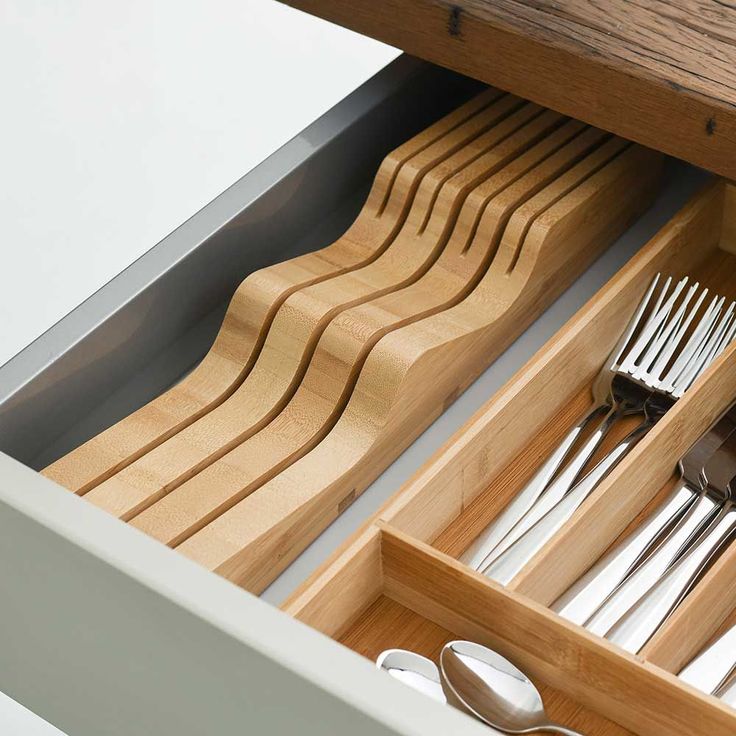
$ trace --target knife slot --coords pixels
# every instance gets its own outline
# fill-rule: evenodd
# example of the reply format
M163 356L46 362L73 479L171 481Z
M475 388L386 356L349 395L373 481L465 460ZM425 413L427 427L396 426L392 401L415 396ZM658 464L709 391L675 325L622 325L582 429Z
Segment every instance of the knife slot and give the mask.
M400 528L457 558L528 480L553 447L590 407L590 386L627 320L636 297L657 270L677 277L687 274L732 300L736 295L736 259L720 247L726 185L718 182L694 198L599 295L589 302L490 402L482 432L465 431L461 476L448 483L447 477L457 472L459 460L437 470L437 482L423 481L421 492L408 493L392 521ZM733 346L615 469L568 522L512 582L510 587L548 606L605 551L636 528L668 492L679 458L728 406L736 395ZM625 433L632 425L622 422L618 432ZM428 503L430 495L443 502Z

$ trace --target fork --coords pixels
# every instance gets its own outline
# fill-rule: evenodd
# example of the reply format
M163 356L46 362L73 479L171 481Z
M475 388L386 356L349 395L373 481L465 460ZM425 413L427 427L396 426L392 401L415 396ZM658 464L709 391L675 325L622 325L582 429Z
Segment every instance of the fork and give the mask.
M501 543L542 496L547 498L547 503L538 509L550 507L567 492L613 423L623 415L641 410L646 394L637 383L633 383L620 375L621 367L650 368L656 357L656 347L669 338L676 345L672 330L678 316L682 314L697 285L691 288L675 317L666 322L675 302L687 283L687 278L682 279L674 288L669 298L665 299L672 280L668 278L659 293L647 320L643 319L661 276L656 274L620 338L593 383L592 390L594 405L585 417L572 428L532 479L493 522L481 533L459 559L475 569L481 569L487 565ZM569 461L562 473L555 475L568 456L579 435L605 411L606 416L585 444ZM638 337L628 351L623 353L638 330Z
M707 289L703 291L687 318L683 320L684 310L697 284L692 288L668 326L650 346L643 359L637 362L633 357L635 350L621 366L622 374L615 375L613 382L629 406L625 414L644 413L645 421L629 439L634 440L621 450L624 454L651 428L674 402L677 389L689 384L713 361L707 350L714 350L730 325L735 305L731 305L713 333L712 329L724 302L722 298L715 297L703 315L696 329L663 380L661 375L680 343L691 321L701 305ZM570 491L571 484L558 484L557 479L516 524L486 559L486 567L520 538ZM653 391L661 397L670 397L663 402L652 396ZM595 438L597 447L603 435ZM676 378L679 386L674 384Z
M602 558L558 599L552 604L551 609L567 620L581 625L585 624L619 586L632 575L682 518L691 512L699 497L707 489L706 464L726 440L736 429L736 408L732 407L730 411L725 415L698 440L678 462L680 479L666 500L642 525L623 542Z
M671 531L658 549L620 584L613 591L584 623L584 627L593 633L604 637L649 590L653 588L672 565L683 556L698 538L700 534L717 515L725 498L729 478L736 473L736 435L730 433L702 469L701 490L697 492L697 500L682 519Z
M605 638L632 653L637 653L674 611L693 587L710 564L730 541L736 527L736 509L733 503L733 494L736 483L736 474L724 482L726 470L733 469L724 464L711 484L723 490L724 498L720 512L697 537L692 545L643 597L608 631Z
M661 381L655 382L658 388L650 393L644 404L644 420L622 440L601 460L562 498L550 509L493 559L482 571L484 575L500 583L508 584L541 548L566 522L603 479L641 438L651 429L722 351L734 335L735 329L733 323L733 303L719 321L719 311L708 308L683 349ZM724 300L720 299L715 304L722 304Z

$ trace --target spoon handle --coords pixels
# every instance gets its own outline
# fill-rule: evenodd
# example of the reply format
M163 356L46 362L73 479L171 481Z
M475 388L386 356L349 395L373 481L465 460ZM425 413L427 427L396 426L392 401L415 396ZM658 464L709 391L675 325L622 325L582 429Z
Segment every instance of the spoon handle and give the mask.
M551 733L560 733L564 736L585 736L579 731L574 731L570 728L566 728L565 726L562 726L558 723L553 723L550 721L549 723L545 723L543 727L539 731L548 731Z
M584 736L582 733L552 722L544 725L541 730L553 733L563 734L561 735L565 736Z

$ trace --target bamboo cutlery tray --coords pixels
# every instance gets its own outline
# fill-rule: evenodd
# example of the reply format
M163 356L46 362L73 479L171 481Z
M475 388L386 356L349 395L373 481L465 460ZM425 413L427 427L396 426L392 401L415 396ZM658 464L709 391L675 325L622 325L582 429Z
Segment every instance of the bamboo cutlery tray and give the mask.
M732 300L736 294L736 189L720 180L696 195L559 333L555 335L383 509L376 518L284 605L287 612L371 658L387 647L406 647L434 657L445 640L459 637L477 640L500 651L552 690L552 717L591 735L629 732L645 736L684 734L723 736L736 732L736 712L677 680L675 674L731 621L736 607L736 545L731 545L639 655L631 655L555 615L546 607L567 589L615 541L632 530L669 488L679 458L736 398L736 348L732 345L625 459L506 589L468 568L456 559L532 474L541 461L590 405L590 385L655 272L691 276Z

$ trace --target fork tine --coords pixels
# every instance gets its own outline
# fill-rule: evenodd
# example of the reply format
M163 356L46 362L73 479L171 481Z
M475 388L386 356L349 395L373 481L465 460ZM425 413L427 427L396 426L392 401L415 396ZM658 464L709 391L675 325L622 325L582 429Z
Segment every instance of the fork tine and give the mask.
M640 301L638 306L631 318L621 337L611 353L611 363L610 370L616 370L618 362L623 351L631 339L637 329L648 304L655 289L661 277L661 273L657 273L651 282L646 293ZM666 284L660 292L658 303L662 300L663 294L672 278L668 278ZM658 306L656 306L649 317L656 313ZM649 322L648 319L642 329L646 329Z
M680 345L691 323L699 311L704 300L708 293L708 289L704 288L695 303L688 312L686 318L682 319L673 335L666 341L659 355L656 359L653 366L640 377L648 384L654 386L658 383L661 376L675 353L680 347ZM685 301L680 309L683 310L688 301Z
M682 351L681 357L667 374L666 380L662 382L661 389L677 397L676 390L681 389L684 393L684 387L689 384L690 379L705 359L706 355L713 343L713 337L719 326L722 306L725 300L720 299L715 310L704 315L697 329L693 333L686 349Z
M655 309L650 316L631 349L630 349L618 368L619 372L629 373L635 366L637 360L656 336L661 333L662 326L671 312L673 305L687 282L687 277L683 278L675 287L665 302L664 300L665 294L672 280L670 276L666 282L659 296Z
M654 327L656 322L656 330L653 332L649 342L645 342L642 346L644 353L652 343L657 341L666 327L671 314L677 299L688 282L689 277L685 277L681 281L677 283L672 293L666 302L652 318L652 327Z
M671 309L671 305L673 294L665 301L669 294L670 287L673 281L672 277L668 277L665 283L659 293L657 300L648 317L644 325L640 331L633 345L629 350L624 358L623 363L620 367L620 370L624 370L624 366L627 360L632 363L661 329L661 325L668 315ZM675 292L682 283L682 280L675 288Z
M730 322L731 312L727 311L720 319L716 326L715 325L707 342L703 347L697 359L694 360L691 370L693 372L699 373L704 371L714 358L724 335Z
M732 317L730 327L725 332L723 339L716 352L714 360L724 351L733 340L736 335L736 318L733 318L736 307L736 302L732 302L728 311Z
M725 328L730 323L732 311L729 309L712 330L702 349L694 355L690 363L683 372L683 374L675 380L672 395L676 398L680 398L684 393L707 368L713 361L721 343Z
M688 290L673 315L664 322L656 337L651 342L639 360L629 371L635 379L645 381L648 370L671 339L673 334L677 334L678 328L682 324L686 310L693 296L699 288L697 281Z
M698 369L696 374L691 383L710 366L726 347L728 343L723 340L728 331L732 320L733 308L732 304L722 318L717 328L714 332L711 342L701 364Z
M725 299L716 295L713 299L696 326L685 345L680 351L674 362L663 378L659 382L658 388L666 392L671 391L676 380L690 364L695 354L699 354L708 338L712 327L717 319Z

